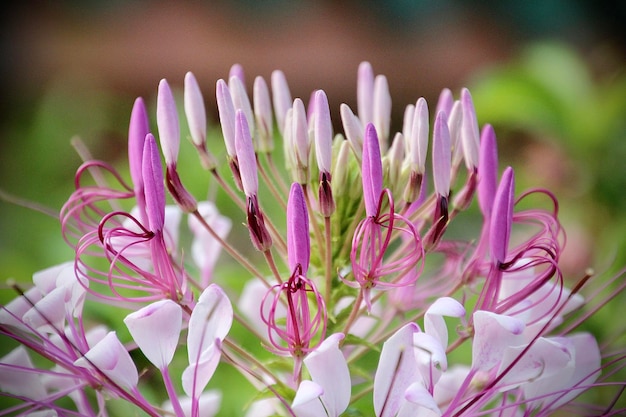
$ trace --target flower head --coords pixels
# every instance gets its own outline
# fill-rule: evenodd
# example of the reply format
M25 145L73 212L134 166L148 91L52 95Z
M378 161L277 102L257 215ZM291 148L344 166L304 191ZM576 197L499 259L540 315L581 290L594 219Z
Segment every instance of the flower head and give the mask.
M211 417L221 404L241 397L245 415L334 417L357 410L376 417L517 415L540 416L577 410L577 396L590 389L617 391L606 408L581 408L586 414L616 414L623 411L617 403L625 385L618 376L624 366L625 350L597 340L582 324L615 295L583 297L584 285L596 278L589 272L570 290L559 263L565 241L556 197L546 189L516 190L514 170L508 166L500 176L495 132L491 125L480 126L469 90L461 89L458 100L444 88L432 116L424 97L405 106L402 130L394 133L388 79L365 61L357 68L357 113L344 103L338 109L344 132L335 129L326 91L316 89L307 100L292 96L283 72L271 73L271 91L262 76L255 77L251 97L246 89L244 68L237 63L215 88L225 158L212 156L214 130L208 129L201 87L191 72L184 75L184 111L192 143L199 156L212 201L197 201L184 185L177 167L183 166L175 85L161 80L156 95L157 141L151 132L145 100L136 99L129 122L129 179L110 164L90 159L77 169L74 191L60 212L63 237L74 251L74 259L34 274L31 289L16 287L18 298L0 307L0 334L22 345L0 359L0 389L16 404L7 412L19 415L63 415L104 416L112 413L108 398L127 403L131 414ZM623 271L608 283L623 291ZM471 215L475 199L481 215Z

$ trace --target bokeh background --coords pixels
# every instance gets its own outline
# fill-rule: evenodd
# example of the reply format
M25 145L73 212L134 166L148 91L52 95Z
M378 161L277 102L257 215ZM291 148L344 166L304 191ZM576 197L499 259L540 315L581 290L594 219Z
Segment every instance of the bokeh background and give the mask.
M136 96L143 96L153 111L159 79L166 78L174 88L181 88L185 72L193 70L203 90L211 124L216 127L215 80L227 77L231 65L238 63L244 66L249 89L256 74L268 79L275 68L285 71L293 96L307 98L315 88L326 90L338 129L340 102L356 107L356 73L359 62L369 60L376 72L387 75L393 100L393 125L398 131L405 105L424 95L433 109L440 90L448 86L456 95L463 86L471 89L481 123L492 123L498 134L501 164L515 166L519 191L531 185L549 188L560 198L561 218L568 233L568 244L563 259L563 270L572 281L581 277L588 266L609 276L626 262L626 2L569 0L521 1L512 0L442 1L401 0L291 1L285 0L187 1L78 0L47 2L24 2L3 8L0 29L0 302L15 296L4 282L8 277L27 283L33 272L73 257L60 236L59 221L53 216L73 190L73 175L81 161L70 141L79 136L94 157L126 165L126 137L131 106ZM602 327L600 318L596 330L601 333L623 332L625 327ZM617 303L607 318L623 311L623 303ZM36 211L19 206L25 202Z

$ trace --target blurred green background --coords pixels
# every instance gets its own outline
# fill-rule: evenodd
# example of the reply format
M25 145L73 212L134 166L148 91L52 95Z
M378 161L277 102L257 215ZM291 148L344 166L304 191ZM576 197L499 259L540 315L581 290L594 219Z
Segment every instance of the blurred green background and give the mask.
M4 283L9 277L27 283L34 272L73 257L61 238L58 219L7 201L18 197L55 213L73 190L73 175L81 161L69 141L79 136L96 158L126 166L126 137L131 106L136 96L144 96L153 116L159 79L166 78L174 88L181 88L185 71L193 71L203 89L211 126L216 127L215 80L227 77L231 64L240 63L245 68L249 89L256 74L268 80L273 69L284 70L293 96L307 99L312 90L323 87L328 94L334 123L339 131L339 103L344 102L356 109L356 73L359 62L369 60L376 72L387 75L393 100L393 129L400 130L403 107L423 95L433 110L440 90L448 86L457 96L462 86L471 89L481 124L492 123L497 133L501 167L512 165L516 170L518 192L529 186L550 188L558 197L568 242L562 265L567 278L578 280L589 266L608 275L626 263L626 41L626 3L617 1L408 1L251 1L93 1L24 2L5 10L2 18L0 100L0 227L0 302L5 303L15 295ZM602 319L624 310L621 301L592 325L600 333L624 332L623 324L606 328ZM197 165L197 158L187 149L191 169Z

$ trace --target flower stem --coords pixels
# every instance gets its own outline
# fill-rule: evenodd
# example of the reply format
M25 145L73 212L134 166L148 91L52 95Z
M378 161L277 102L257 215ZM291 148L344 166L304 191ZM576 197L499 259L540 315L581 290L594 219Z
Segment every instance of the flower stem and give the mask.
M330 302L332 286L332 270L333 266L332 259L332 241L331 224L330 217L325 217L325 272L325 281L326 285L325 290L325 296L324 298L327 305L331 305Z

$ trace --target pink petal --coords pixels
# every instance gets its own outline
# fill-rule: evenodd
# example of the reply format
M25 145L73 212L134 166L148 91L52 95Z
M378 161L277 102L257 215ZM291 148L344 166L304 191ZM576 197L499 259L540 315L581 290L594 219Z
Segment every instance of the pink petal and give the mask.
M63 268L59 272L56 282L57 287L63 287L67 290L66 299L66 311L71 312L75 318L82 315L82 311L87 292L86 290L89 286L89 281L82 275L77 277L77 271L75 270L73 262L62 264Z
M42 298L42 294L37 287L33 287L26 291L24 296L20 296L14 299L5 306L0 307L0 324L3 324L29 331L24 324L23 317L32 307L32 303L36 303Z
M452 317L463 317L465 314L465 309L459 302L452 298L448 297L443 297L436 300L426 311L424 319L424 329L425 333L437 338L440 343L445 349L448 343L448 331L443 316Z
M409 323L401 328L384 343L380 356L378 367L375 374L373 393L375 413L377 417L394 417L400 408L406 389L419 378L417 363L415 359L413 345L413 336L420 328L414 323Z
M595 382L601 372L601 355L597 342L591 334L582 333L562 338L557 338L558 342L567 347L573 355L573 360L566 367L562 367L559 372L555 372L550 376L523 385L524 397L528 400L538 398L530 404L532 409L541 407L553 410L569 402L579 395ZM553 396L545 396L553 392Z
M41 372L35 372L27 350L24 346L19 346L0 359L0 389L4 392L18 396L22 396L36 400L40 400L45 398L47 394L41 379ZM27 371L33 368L33 372Z
M255 401L250 405L244 417L272 417L278 415L277 410L281 408L281 404L279 400L275 397L271 397Z
M424 409L432 411L436 417L442 414L438 406L430 392L420 383L412 383L407 389L405 393L405 399L406 401L401 408L400 412L398 413L398 417L411 417L423 415Z
M349 404L351 392L351 381L348 366L343 354L339 348L339 343L345 336L341 333L335 333L330 336L316 349L304 359L304 363L308 370L314 382L323 388L322 400L330 417L338 416L345 411Z
M499 363L502 359L505 349L510 346L516 346L523 343L523 338L522 333L525 327L523 322L516 318L503 315L499 315L491 312L479 310L475 312L473 316L475 333L472 346L472 368L479 370L488 370Z
M55 289L46 295L24 314L22 321L31 327L41 332L56 333L60 331L65 327L66 312L66 302L69 297L68 291L65 287L60 287Z
M161 370L167 367L172 359L177 347L182 324L182 309L178 304L171 300L161 300L144 307L137 311L128 315L124 321L129 330L131 335L148 360Z
M413 342L415 358L419 366L420 373L424 379L425 384L429 385L437 382L441 374L441 370L445 371L447 368L447 360L445 347L441 345L438 339L422 332L418 332L414 334Z
M199 412L198 417L212 417L216 415L219 410L222 396L220 392L215 390L210 390L200 395L198 408ZM189 397L184 397L180 399L180 404L185 416L186 417L192 417L192 406L193 400ZM163 409L170 412L172 416L175 415L173 406L169 400L163 404Z
M303 380L299 386L292 404L292 408L297 417L316 417L327 416L331 417L334 415L326 412L322 403L319 399L324 393L323 387L313 381Z
M123 388L132 389L136 387L138 380L138 373L134 363L129 354L117 337L116 332L111 331L82 357L75 361L73 365L91 369L96 368L103 373L114 382Z
M219 257L222 250L222 246L220 242L212 236L195 216L188 216L188 225L194 236L192 243L192 256L195 263L201 270L203 286L208 286L213 275L213 268ZM220 238L225 239L228 235L232 227L232 221L227 217L221 215L213 202L205 201L198 203L198 211L200 214Z
M211 349L216 339L223 340L230 329L233 317L233 310L229 299L220 287L215 284L212 284L205 289L199 298L189 320L187 342L189 362L191 364L198 362L206 350Z
M504 376L498 384L498 387L504 387L508 390L516 387L527 382L531 382L558 374L563 380L569 380L569 375L573 372L574 358L574 353L570 351L567 346L553 339L542 338L536 340L530 348L518 359L526 347L525 345L510 347L505 349L498 373L499 376L516 360L515 364Z
M221 356L221 351L219 339L215 339L203 352L198 362L190 362L190 365L183 371L182 378L182 384L185 394L193 398L197 398L202 392L212 377L219 363Z
M456 396L459 391L461 386L469 373L470 368L464 365L458 366L451 367L445 372L441 376L434 388L434 398L437 404L449 404L452 399Z
M57 279L62 270L63 270L69 266L71 266L73 270L74 262L70 261L47 268L34 273L32 278L35 285L39 290L41 294L46 294L50 292L57 287Z

